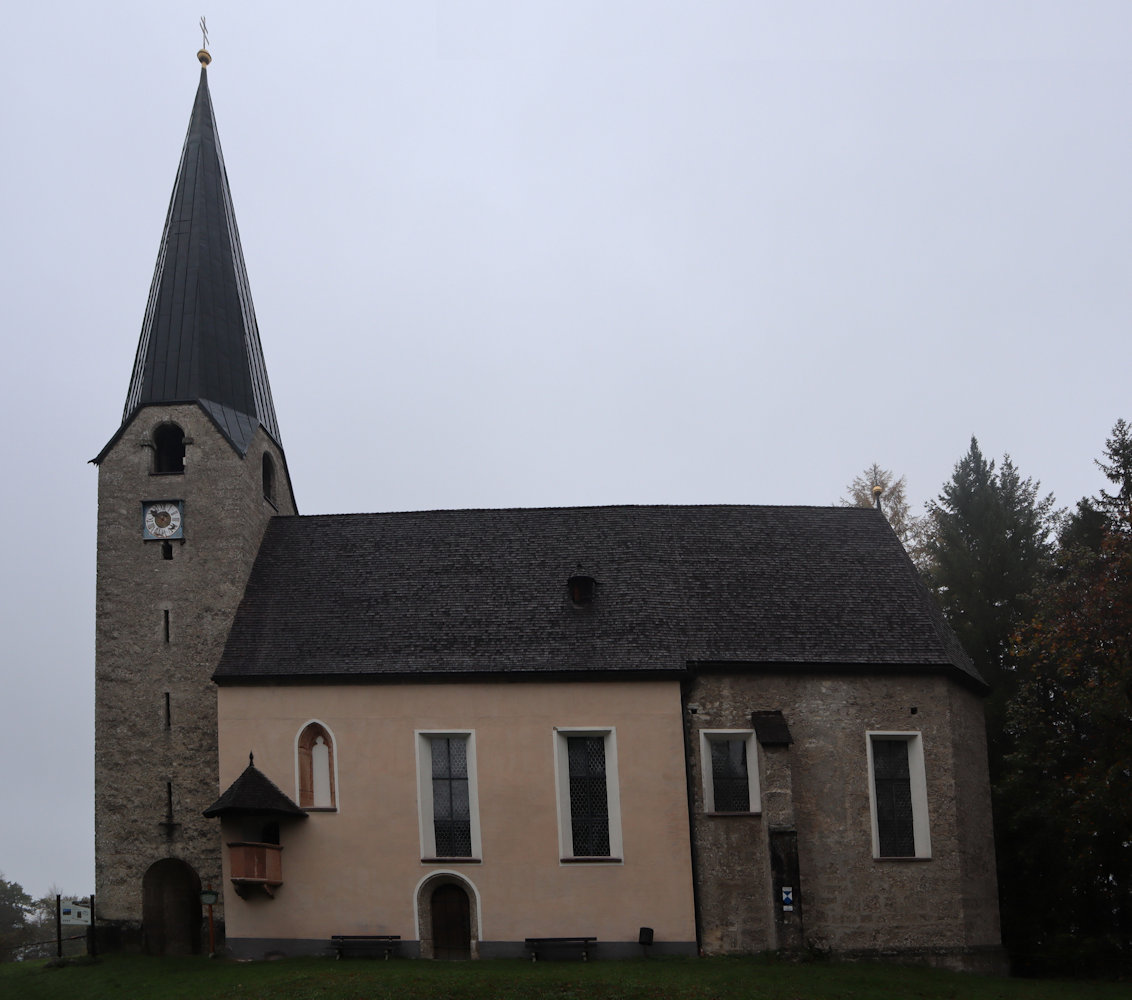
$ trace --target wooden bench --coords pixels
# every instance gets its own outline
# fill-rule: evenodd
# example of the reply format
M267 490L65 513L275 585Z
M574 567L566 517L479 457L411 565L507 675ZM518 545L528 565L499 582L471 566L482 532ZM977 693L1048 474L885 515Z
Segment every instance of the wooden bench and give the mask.
M376 957L380 954L386 960L396 953L401 939L399 935L332 935L331 946L335 951L337 960L346 957Z
M587 961L590 948L597 942L596 937L541 937L535 938L529 937L525 939L526 946L529 950L532 963L538 960L539 951L576 948L580 949L582 961Z

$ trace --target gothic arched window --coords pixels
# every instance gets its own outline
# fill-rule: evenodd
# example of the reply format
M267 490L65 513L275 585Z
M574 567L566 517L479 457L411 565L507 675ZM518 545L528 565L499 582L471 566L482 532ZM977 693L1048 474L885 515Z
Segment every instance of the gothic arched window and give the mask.
M302 808L325 809L336 809L335 765L333 740L328 730L319 722L310 722L299 735L297 749L299 804Z
M184 472L185 448L184 431L175 423L165 423L156 428L153 434L154 456L153 472L157 474L175 474Z

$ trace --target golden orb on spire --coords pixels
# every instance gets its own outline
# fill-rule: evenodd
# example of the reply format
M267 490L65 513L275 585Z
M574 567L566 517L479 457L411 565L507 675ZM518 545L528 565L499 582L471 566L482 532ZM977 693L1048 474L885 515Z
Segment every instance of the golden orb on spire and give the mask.
M202 66L207 67L213 59L206 49L202 49L197 52L197 57Z

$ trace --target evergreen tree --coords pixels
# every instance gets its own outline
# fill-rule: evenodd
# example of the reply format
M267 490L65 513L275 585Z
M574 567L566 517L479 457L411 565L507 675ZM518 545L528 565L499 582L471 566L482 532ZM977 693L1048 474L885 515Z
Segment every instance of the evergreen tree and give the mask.
M1082 548L1095 553L1100 551L1109 529L1109 520L1103 511L1099 510L1090 498L1084 498L1079 501L1075 510L1066 515L1058 531L1057 544L1059 550L1065 552L1075 548Z
M1033 620L1022 630L1014 654L1019 681L1007 713L1006 728L1010 750L995 788L996 824L1004 940L1022 971L1132 973L1132 745L1132 532L1109 530L1098 552L1081 546L1062 550L1057 578L1043 589Z
M1010 655L1017 683L1005 717L1006 756L994 788L996 835L1004 942L1022 971L1132 973L1132 967L1132 699L1132 430L1119 419L1097 464L1115 489L1081 501L1060 527L1054 575L1037 592L1033 616L1020 631Z
M1039 483L1023 478L1007 455L998 471L982 454L973 436L968 453L959 461L937 500L927 503L925 538L926 577L938 596L949 621L972 660L996 693L988 710L988 724L993 743L1007 684L1006 654L1016 627L1031 616L1031 594L1047 569L1052 552L1050 535L1054 525L1053 496L1039 497Z
M1114 530L1127 530L1132 524L1132 428L1122 419L1118 419L1112 430L1112 436L1106 440L1105 459L1096 461L1097 465L1116 489L1113 494L1101 489L1096 506L1110 518Z
M20 885L6 880L0 875L0 961L11 961L27 941L30 917L34 911L34 902Z

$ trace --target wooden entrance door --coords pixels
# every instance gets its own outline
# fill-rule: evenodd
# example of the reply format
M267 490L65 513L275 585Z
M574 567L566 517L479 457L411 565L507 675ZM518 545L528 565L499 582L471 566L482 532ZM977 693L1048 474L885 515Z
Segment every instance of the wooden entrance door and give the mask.
M439 886L431 895L431 914L434 957L438 959L470 959L470 903L467 893L458 885L450 883Z
M175 859L164 859L153 864L143 876L143 930L146 952L156 955L186 955L201 953L201 925L200 880L194 870L185 862Z

